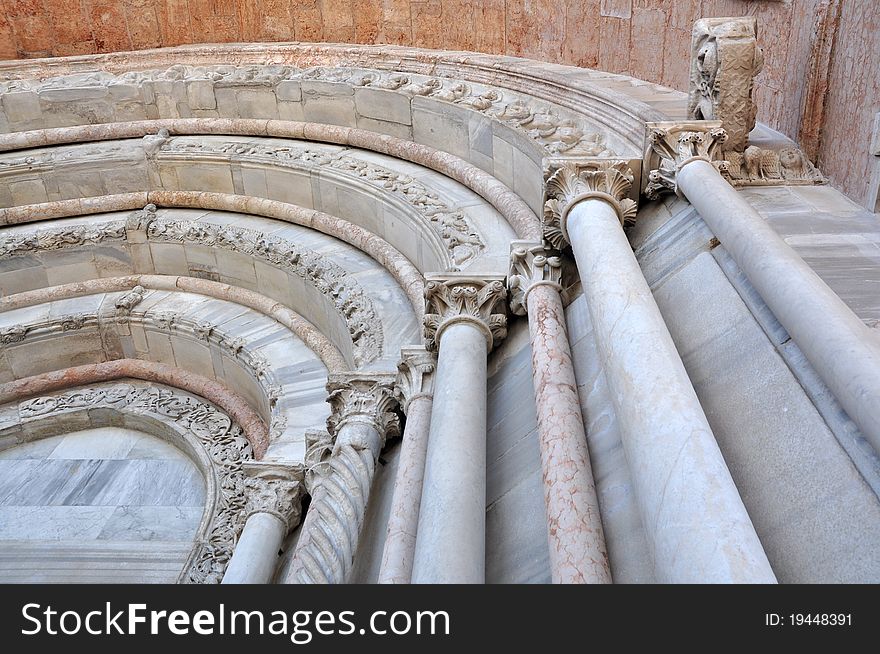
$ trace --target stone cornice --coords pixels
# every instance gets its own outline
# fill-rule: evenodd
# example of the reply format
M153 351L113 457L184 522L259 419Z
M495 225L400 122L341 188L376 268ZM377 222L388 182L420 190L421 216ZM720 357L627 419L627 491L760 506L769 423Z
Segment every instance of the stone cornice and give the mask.
M421 346L413 346L401 348L401 360L398 365L398 373L395 385L395 394L403 409L404 413L408 413L408 407L413 400L422 397L433 398L433 379L437 361L436 354Z
M569 212L578 202L588 199L600 199L611 205L615 210L622 225L626 225L634 221L637 209L637 202L629 197L635 179L635 175L627 162L618 161L598 162L585 167L572 164L564 164L557 167L550 167L545 172L546 201L544 207L544 238L553 248L561 249L570 243L566 225Z
M452 324L464 322L474 325L484 332L490 350L501 342L507 333L507 318L505 314L506 287L502 276L476 276L464 274L454 274L426 275L425 295L426 305L424 320L424 336L427 349L437 351L443 330Z
M664 192L677 192L676 177L678 170L692 161L701 160L720 165L716 160L720 152L720 146L726 141L727 136L719 121L694 121L692 122L669 122L647 123L647 141L644 164L644 170L648 171L644 194L650 199L656 199Z
M528 311L528 293L537 286L544 285L550 286L561 292L562 262L560 252L549 247L544 243L537 243L529 241L513 241L511 245L510 268L508 279L511 312L516 315L526 315Z
M360 423L369 425L377 431L382 444L388 438L400 436L400 421L398 413L398 404L394 396L394 387L395 375L391 373L362 373L352 372L330 374L327 384L328 396L327 401L331 407L331 414L327 421L328 432L336 440L337 447L340 429L348 423ZM353 443L348 443L357 449L372 448L372 443Z

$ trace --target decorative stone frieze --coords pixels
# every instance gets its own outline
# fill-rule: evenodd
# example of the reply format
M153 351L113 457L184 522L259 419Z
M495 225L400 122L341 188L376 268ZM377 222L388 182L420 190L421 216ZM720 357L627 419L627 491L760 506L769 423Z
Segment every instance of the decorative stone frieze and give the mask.
M490 352L507 334L507 318L505 314L505 303L507 292L502 276L491 276L476 277L463 274L457 275L427 275L425 289L426 307L424 319L424 336L427 349L436 351L442 331L449 325L458 322L471 322L485 332Z
M719 121L701 121L703 122L677 123L673 122L647 123L647 142L644 167L648 172L644 193L650 199L658 199L663 192L678 192L676 181L676 174L681 167L694 160L704 160L722 168L724 163L717 161L720 151L720 146L727 140L727 136Z
M248 487L243 468L244 462L253 459L253 452L240 427L213 405L186 394L164 387L121 384L104 385L33 398L20 403L18 410L21 421L39 420L49 416L104 407L124 412L147 413L175 423L185 432L194 436L203 448L215 479L213 486L216 494L212 505L213 511L201 536L195 546L188 565L179 578L180 583L219 583L222 577L247 516L245 509L248 499Z
M30 329L30 326L26 325L17 324L10 327L0 329L0 344L7 345L24 341Z
M438 194L428 189L422 182L408 175L353 156L346 152L320 151L306 147L257 143L228 143L179 139L172 139L162 146L159 159L164 160L198 157L222 158L226 160L263 162L301 169L320 169L323 175L331 170L357 178L375 187L383 193L391 195L407 203L425 219L431 229L440 239L446 248L454 270L470 261L484 251L485 245L481 237L464 213L450 208Z
M802 185L823 184L826 180L814 165L808 160L803 152L794 146L775 150L762 148L753 145L745 148L744 152L725 149L720 156L722 160L718 165L719 170L728 182L734 186Z
M754 128L757 110L753 97L754 79L763 66L763 54L757 43L757 19L753 17L738 17L734 18L703 18L694 23L691 48L691 64L688 106L688 118L696 120L719 120L728 135L727 149L742 153L747 144L749 132Z
M329 394L327 400L331 407L331 414L326 421L329 434L335 438L343 426L349 423L362 423L368 425L377 431L383 443L385 439L400 436L400 421L398 413L398 404L394 396L394 375L389 373L336 373L328 376L327 389ZM354 443L356 447L369 447L367 443Z
M530 290L538 285L547 285L561 291L562 263L560 252L549 247L545 244L528 241L513 241L511 245L510 266L508 277L508 284L511 312L516 315L527 315L527 297Z
M289 531L298 525L300 520L304 470L300 467L293 467L274 463L253 461L244 463L243 469L246 475L245 484L247 503L244 510L245 520L254 513L266 513L277 517Z
M0 238L0 257L27 254L40 251L51 251L86 245L96 245L109 241L120 241L126 239L125 224L121 220L99 224L79 225L74 226L35 230L29 233L14 233Z
M604 200L614 208L622 225L626 226L635 220L637 205L636 201L629 197L635 179L633 171L626 162L598 162L588 167L577 167L572 163L549 168L545 173L546 200L544 205L543 224L543 238L555 249L560 250L570 244L566 224L568 213L579 201L592 198Z
M401 348L401 359L398 365L398 374L396 379L394 392L405 414L408 413L409 404L414 400L421 397L431 398L433 394L433 379L436 369L437 359L436 354L420 346L414 346Z

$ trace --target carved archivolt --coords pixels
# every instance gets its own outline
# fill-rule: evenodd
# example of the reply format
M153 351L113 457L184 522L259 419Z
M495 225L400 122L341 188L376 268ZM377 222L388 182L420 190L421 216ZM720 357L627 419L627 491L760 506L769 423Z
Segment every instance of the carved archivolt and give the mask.
M346 322L353 345L353 353L356 364L362 365L381 357L383 348L382 326L371 300L357 281L342 268L327 258L284 239L268 236L258 231L206 223L157 219L155 207L151 205L143 210L135 212L125 221L117 221L100 224L53 228L26 233L0 234L0 256L22 255L43 250L55 250L110 241L125 241L136 229L146 229L147 240L158 242L192 243L242 253L291 272L313 285L318 291L330 299Z
M451 209L439 196L413 177L355 157L346 152L319 151L300 146L272 145L256 143L223 143L175 139L171 139L162 144L156 155L160 161L177 155L220 156L226 159L265 162L289 167L331 169L357 178L409 204L426 219L427 223L445 245L455 269L467 263L480 254L486 248L482 238L463 212Z
M171 423L184 435L187 446L197 445L204 453L199 459L209 464L209 496L200 536L179 579L179 583L220 583L248 514L248 506L261 505L265 495L259 484L249 483L243 467L244 463L253 459L253 452L240 427L215 406L195 397L164 387L116 383L33 398L19 403L19 416L22 423L97 408L107 408L120 412L151 416L163 423ZM291 519L297 519L298 513L290 512Z
M540 103L504 89L431 76L349 68L316 67L300 69L289 66L197 66L175 65L167 69L129 72L117 76L106 72L96 72L39 80L13 80L0 84L0 92L29 90L36 92L69 88L105 88L115 85L155 86L156 82L206 82L213 89L276 89L279 84L292 81L320 81L393 91L413 97L426 97L460 106L485 115L529 136L548 154L576 156L614 156L613 152L606 146L602 135L591 131L578 116L547 103Z

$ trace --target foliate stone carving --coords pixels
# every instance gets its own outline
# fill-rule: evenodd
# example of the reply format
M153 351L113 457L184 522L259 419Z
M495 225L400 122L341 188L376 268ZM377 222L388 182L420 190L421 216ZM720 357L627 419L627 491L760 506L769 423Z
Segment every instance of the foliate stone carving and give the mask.
M506 288L502 277L485 277L479 278L465 275L445 276L428 275L424 292L426 303L425 315L423 320L425 344L427 349L436 351L443 330L450 324L466 321L475 324L485 332L490 350L507 335L507 319L505 310Z
M695 21L692 34L691 65L688 107L688 117L697 120L719 120L728 135L727 148L741 153L746 146L749 132L754 128L757 108L752 96L755 76L760 72L763 64L763 54L757 43L757 19L753 17L706 18Z
M136 285L128 292L117 298L114 304L117 317L124 317L130 314L131 310L142 301L146 294L146 289L142 286Z
M455 269L475 258L485 249L485 244L473 225L462 211L453 210L435 193L431 191L420 181L410 176L355 157L345 152L320 151L302 147L274 145L259 143L224 143L197 141L186 139L172 139L162 147L162 158L168 158L178 155L223 156L232 159L262 160L289 167L304 168L320 167L325 172L329 169L358 178L381 190L382 194L390 194L409 204L427 220L429 226L443 242Z
M150 241L191 242L241 253L263 260L273 265L290 271L309 282L320 292L329 298L346 321L352 341L355 361L359 366L381 357L383 340L381 324L370 298L356 280L337 264L315 252L303 249L288 240L270 236L258 231L198 222L174 221L160 219L151 223L147 231Z
M437 361L436 354L420 346L413 346L401 348L401 360L398 364L398 373L395 383L395 395L403 409L404 413L408 412L409 404L415 399L421 397L432 397L433 389L433 378L436 368Z
M634 181L634 174L626 162L600 162L591 167L577 169L574 164L565 164L546 171L545 192L546 196L543 218L543 237L554 248L560 250L570 243L566 225L568 214L575 205L582 200L593 198L606 201L615 209L622 225L627 226L636 219L637 203L628 197Z
M527 315L528 311L527 302L527 296L530 290L537 285L549 285L561 291L562 261L560 252L549 247L543 243L536 243L528 241L513 241L511 245L510 266L508 277L508 284L511 312L516 315Z
M247 496L247 502L244 510L245 520L255 513L265 513L275 516L284 523L289 531L299 524L301 513L301 504L303 489L303 469L278 464L261 462L245 462L244 471L247 476L245 480L245 489Z
M365 423L375 428L382 440L400 435L400 421L398 413L398 403L394 396L394 374L334 373L329 376L327 384L328 396L327 401L331 407L331 414L326 421L329 434L335 438L344 424L351 422ZM355 447L359 449L370 447L370 443L355 443Z
M304 458L305 468L305 485L308 492L312 495L317 480L330 471L328 462L332 454L334 446L334 438L324 429L311 429L305 431L306 454Z
M721 155L722 161L717 165L721 173L733 186L798 185L823 184L826 180L800 150L794 147L784 148L778 150L764 149L753 145L746 148L744 153L725 149Z
M185 432L193 435L204 449L212 465L216 491L213 511L203 538L198 541L190 558L190 563L178 580L183 583L220 583L246 518L247 491L243 463L253 458L253 452L240 427L213 405L185 394L162 387L125 384L108 384L30 399L19 404L19 415L22 420L34 420L53 414L99 407L109 407L121 411L150 414L177 423Z
M717 160L720 153L720 146L726 141L727 136L719 121L704 121L689 123L647 123L648 130L645 163L645 170L649 171L644 193L650 199L658 199L663 192L677 192L676 176L679 169L694 160L704 160L720 168L724 165Z
M82 329L89 321L97 318L93 313L92 315L81 313L65 316L59 321L60 327L62 332L74 331Z
M93 225L84 225L40 230L26 234L16 234L0 236L0 257L4 256L21 255L46 250L58 250L66 248L87 245L96 245L105 241L118 240L124 240L125 236L124 222L119 221Z
M0 329L0 344L7 345L15 343L22 342L26 337L30 328L25 325L16 324L10 327Z

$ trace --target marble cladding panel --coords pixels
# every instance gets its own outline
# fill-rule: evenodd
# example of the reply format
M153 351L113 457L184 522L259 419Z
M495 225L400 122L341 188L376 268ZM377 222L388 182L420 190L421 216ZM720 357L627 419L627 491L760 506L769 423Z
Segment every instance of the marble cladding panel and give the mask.
M701 253L667 277L653 290L732 474L776 574L781 582L854 582L880 579L880 571L872 544L880 535L880 502L831 431L792 372L710 254Z
M160 438L121 427L99 427L36 440L0 452L0 579L4 582L173 582L187 559L204 510L206 485L196 465L182 451Z
M537 438L537 424L531 368L531 353L527 320L520 318L511 323L507 339L490 355L488 387L486 558L486 579L488 583L549 583L550 577L548 541L539 449Z

